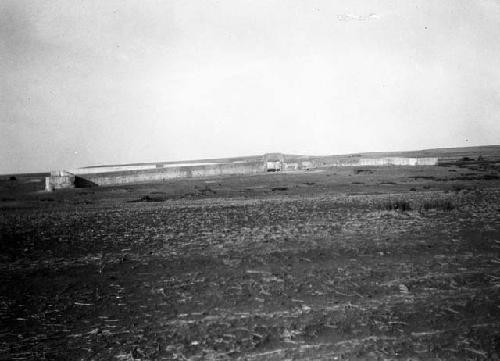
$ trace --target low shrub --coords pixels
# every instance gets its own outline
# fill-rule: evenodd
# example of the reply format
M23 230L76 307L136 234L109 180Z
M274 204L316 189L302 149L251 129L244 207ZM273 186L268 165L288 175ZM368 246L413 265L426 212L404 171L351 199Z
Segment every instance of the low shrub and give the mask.
M364 172L369 173L371 173L369 174L373 173L373 170L367 169L356 169L355 172L355 174L359 174Z
M431 200L427 200L423 202L420 206L420 210L435 210L450 211L454 209L455 207L454 203L451 200L447 199L435 199Z
M148 195L145 195L139 199L130 201L131 202L162 202L166 201L166 199L162 197L152 197Z
M388 211L405 212L415 210L424 211L433 210L446 211L450 211L456 208L456 205L449 199L432 199L424 200L420 202L410 203L409 201L402 199L390 199L383 202L384 203L379 204L378 208Z
M205 195L216 194L217 192L208 186L206 184L204 188L198 188L198 193L202 195ZM197 188L196 186L195 188Z
M389 211L396 211L403 212L410 211L411 207L409 202L405 200L389 200L385 202L384 203L382 208Z

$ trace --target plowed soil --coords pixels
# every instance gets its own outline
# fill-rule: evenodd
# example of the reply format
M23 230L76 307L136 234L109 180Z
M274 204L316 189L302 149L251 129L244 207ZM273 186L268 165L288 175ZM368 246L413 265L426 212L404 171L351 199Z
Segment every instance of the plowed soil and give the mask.
M500 183L497 162L468 163L437 167L322 169L312 172L173 181L157 184L70 190L47 193L33 191L24 178L2 182L0 209L0 360L391 360L500 360Z

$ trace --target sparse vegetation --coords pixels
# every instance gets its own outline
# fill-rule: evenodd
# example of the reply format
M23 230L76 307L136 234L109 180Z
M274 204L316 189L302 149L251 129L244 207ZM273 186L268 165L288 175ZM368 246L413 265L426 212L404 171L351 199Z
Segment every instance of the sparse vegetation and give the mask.
M419 179L426 180L434 180L437 178L434 176L415 176L411 178L414 178L412 179L419 180Z
M384 202L382 207L384 210L391 211L407 212L411 210L412 209L409 202L405 200L395 199L390 199Z
M369 174L373 173L373 170L367 169L356 169L355 172L355 174L365 173L369 173Z
M1 359L150 360L173 359L256 360L265 359L322 360L417 359L497 359L500 328L500 310L497 306L500 275L498 205L500 201L500 183L473 178L496 173L489 162L488 170L474 169L466 179L447 183L448 168L380 168L377 172L353 174L353 169L339 169L317 172L208 179L144 185L76 190L47 194L33 191L34 184L14 183L24 190L17 192L5 177L0 199L15 198L16 202L0 202L0 236L1 252L0 313L3 329L0 338Z
M451 200L447 199L433 199L431 200L426 200L420 205L419 209L427 211L428 210L433 210L450 211L454 209L455 207L454 203Z
M42 202L54 202L55 200L55 198L51 197L41 197L40 200Z
M155 196L146 195L136 200L130 201L133 202L164 202L166 199L163 197L161 197Z

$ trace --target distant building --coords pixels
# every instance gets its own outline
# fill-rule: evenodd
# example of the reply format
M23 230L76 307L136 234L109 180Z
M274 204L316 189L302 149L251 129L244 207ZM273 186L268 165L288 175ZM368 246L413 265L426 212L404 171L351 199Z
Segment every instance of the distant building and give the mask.
M277 172L282 171L282 163L279 161L267 161L265 164L265 170L268 172Z
M313 163L310 161L302 161L300 167L303 170L308 170L313 168Z
M285 158L283 154L281 153L266 153L263 157L264 164L264 168L266 172L278 172L283 170L283 166L285 162Z
M283 163L283 170L286 171L294 171L299 170L299 163L293 162L286 162L288 163Z
M186 162L116 165L87 167L63 171L52 171L50 177L46 177L45 190L50 191L66 188L82 188L98 186L152 182L162 182L170 179L251 174L256 174L266 172L274 172L308 170L320 167L385 166L429 166L438 164L438 158L381 157L377 158L349 157L325 158L300 157L289 155L287 160L283 153L266 153L261 159L254 157L250 160L241 161L203 162Z
M51 177L45 177L45 191L53 191L57 189L71 188L75 188L75 175L65 171L51 171Z

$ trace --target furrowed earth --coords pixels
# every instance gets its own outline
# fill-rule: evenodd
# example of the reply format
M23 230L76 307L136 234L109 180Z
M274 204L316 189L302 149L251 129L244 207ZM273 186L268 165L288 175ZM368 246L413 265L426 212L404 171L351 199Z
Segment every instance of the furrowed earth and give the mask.
M500 360L500 163L470 160L436 167L330 168L307 172L183 180L153 184L66 190L50 193L35 191L37 182L28 176L3 180L0 185L0 360L10 360L472 360Z

